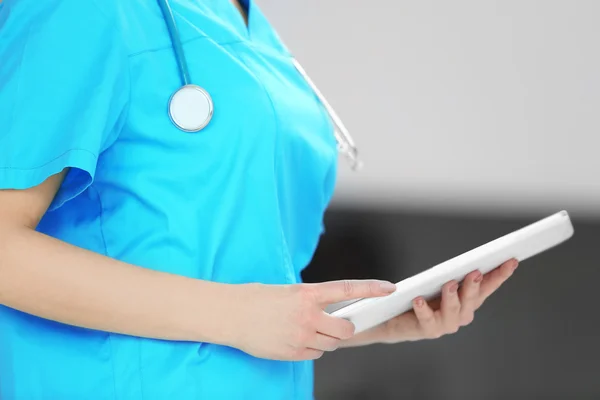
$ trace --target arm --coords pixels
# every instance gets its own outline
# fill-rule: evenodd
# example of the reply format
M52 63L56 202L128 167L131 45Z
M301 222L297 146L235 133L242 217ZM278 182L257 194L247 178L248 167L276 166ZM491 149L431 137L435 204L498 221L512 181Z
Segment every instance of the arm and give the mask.
M355 329L350 322L329 316L322 310L326 305L356 298L383 296L395 291L395 284L377 281L347 281L291 285L262 285L258 284L230 285L198 280L146 269L118 261L68 244L35 231L37 225L50 204L65 173L49 177L42 185L25 190L0 190L0 304L40 317L76 326L143 337L171 340L208 342L235 347L259 357L282 360L314 359L339 347L342 340L352 337Z
M225 326L220 317L226 311L227 303L210 301L216 297L227 298L232 286L186 278L133 266L65 243L35 231L36 227L52 200L65 174L59 174L51 177L41 185L27 190L0 191L0 304L48 319L83 327L138 336L176 340L222 342L227 340Z

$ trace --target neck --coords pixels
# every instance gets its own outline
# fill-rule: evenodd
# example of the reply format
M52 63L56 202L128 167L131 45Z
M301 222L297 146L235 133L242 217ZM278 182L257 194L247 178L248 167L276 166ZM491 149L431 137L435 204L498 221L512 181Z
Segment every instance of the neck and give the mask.
M231 1L236 7L239 11L243 18L247 25L247 23L248 23L246 10L244 8L240 2L239 0L231 0ZM2 0L0 0L1 3Z

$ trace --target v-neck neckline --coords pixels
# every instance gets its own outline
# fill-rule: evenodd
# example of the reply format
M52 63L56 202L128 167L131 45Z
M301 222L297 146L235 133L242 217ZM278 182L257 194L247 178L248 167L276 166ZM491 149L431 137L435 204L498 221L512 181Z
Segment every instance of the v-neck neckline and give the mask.
M245 35L250 37L252 28L252 0L227 0L235 13L237 14L238 20ZM232 1L236 1L241 9L235 4Z

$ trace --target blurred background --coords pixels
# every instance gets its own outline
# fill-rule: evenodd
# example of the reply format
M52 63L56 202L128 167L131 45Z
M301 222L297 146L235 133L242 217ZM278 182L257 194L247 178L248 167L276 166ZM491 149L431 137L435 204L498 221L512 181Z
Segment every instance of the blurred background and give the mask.
M327 355L316 363L316 395L318 399L600 399L600 322L597 295L600 284L600 81L600 0L487 0L421 1L387 0L305 1L257 0L286 43L331 102L355 137L366 165L362 173L352 174L342 159L336 196L326 217L326 233L304 279L310 282L344 278L379 278L398 281L561 209L569 210L577 232L569 242L523 263L513 278L478 313L474 323L457 334L440 340L343 350Z

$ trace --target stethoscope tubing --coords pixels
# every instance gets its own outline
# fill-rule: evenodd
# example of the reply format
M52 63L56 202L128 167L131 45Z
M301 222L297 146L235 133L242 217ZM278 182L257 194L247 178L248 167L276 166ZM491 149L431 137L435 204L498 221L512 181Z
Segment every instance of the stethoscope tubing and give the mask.
M179 71L183 86L189 85L191 84L191 80L187 61L181 40L181 36L176 23L172 9L168 0L158 0L171 40L175 54L176 60L178 65Z

